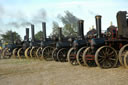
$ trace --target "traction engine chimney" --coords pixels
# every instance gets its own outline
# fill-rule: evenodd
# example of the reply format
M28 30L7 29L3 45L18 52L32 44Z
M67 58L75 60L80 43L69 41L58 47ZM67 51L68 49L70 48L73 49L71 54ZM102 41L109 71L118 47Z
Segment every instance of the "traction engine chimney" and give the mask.
M101 38L101 20L102 16L101 15L97 15L96 17L95 15L96 23L96 27L98 38Z

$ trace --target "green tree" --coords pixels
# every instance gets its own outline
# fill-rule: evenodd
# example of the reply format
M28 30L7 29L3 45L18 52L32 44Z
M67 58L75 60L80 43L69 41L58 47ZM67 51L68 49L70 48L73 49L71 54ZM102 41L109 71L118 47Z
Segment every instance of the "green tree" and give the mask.
M77 34L77 23L79 19L70 12L69 11L65 11L65 16L61 16L61 14L58 18L60 19L64 26L63 29L63 34L66 36L71 36L69 35L76 36Z
M64 26L62 29L62 32L64 36L77 36L77 23L79 19L70 12L69 11L65 11L65 15L66 16L58 15L59 20L61 21ZM58 33L58 29L57 29L59 26L57 22L55 21L53 21L53 28L52 26L53 30L51 35L59 34Z
M20 35L16 32L13 32L11 30L7 31L5 34L1 34L2 40L7 43L11 43L11 36L13 33L13 38L14 42L17 40L21 40L21 39Z
M41 31L37 32L35 35L35 39L37 40L41 40L42 38L43 32Z
M49 35L51 36L59 34L58 33L58 28L59 26L57 22L55 21L53 21L52 24L53 24L52 29L52 34Z

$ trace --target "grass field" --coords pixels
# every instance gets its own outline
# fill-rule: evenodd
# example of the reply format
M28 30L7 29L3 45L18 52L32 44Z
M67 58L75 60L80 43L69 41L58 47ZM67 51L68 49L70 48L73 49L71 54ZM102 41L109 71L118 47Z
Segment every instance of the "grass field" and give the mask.
M51 61L47 62L48 61L43 61L31 59L32 60L20 59L22 60L14 59L3 59L5 60L0 60L0 85L128 85L128 69L123 68L123 67L108 69L101 69L97 67L91 67L93 68L77 66L72 66L68 63L63 63Z

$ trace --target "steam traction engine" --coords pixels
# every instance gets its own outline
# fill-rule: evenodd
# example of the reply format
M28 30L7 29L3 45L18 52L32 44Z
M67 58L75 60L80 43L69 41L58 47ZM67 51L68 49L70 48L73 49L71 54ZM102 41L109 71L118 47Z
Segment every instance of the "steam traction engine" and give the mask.
M118 59L119 57L120 59L120 56L123 56L123 52L125 52L125 50L123 50L127 47L126 45L128 42L127 37L128 39L127 33L128 29L127 28L126 16L126 12L121 12L121 11L117 13L118 31L116 27L112 26L111 26L108 28L106 33L102 34L101 33L101 16L99 15L95 17L96 19L97 38L93 38L91 41L91 46L85 49L84 53L83 54L83 60L85 65L88 66L92 66L97 65L98 67L105 68L111 68L116 66L118 61ZM118 52L119 54L119 56L118 58L118 56ZM121 63L121 60L119 59L120 61Z
M17 48L13 49L12 56L14 58L21 58L17 56L20 54L18 54L18 50L21 49L22 45L23 47L23 44L27 43L25 44L29 43L29 28L26 28L26 35L24 36L24 40L23 41L17 40L16 41L16 47Z
M38 54L42 54L42 56L40 56L42 60L43 59L47 61L49 61L53 60L52 55L52 53L56 44L57 40L57 37L54 36L49 38L46 38L46 23L45 22L41 24L44 24L42 25L43 27L43 39L41 43L41 48L39 48L40 50L36 53Z
M31 33L32 37L31 35L32 38L30 42L30 43L29 47L25 50L25 54L24 52L26 58L37 58L36 53L37 50L41 41L40 40L36 40L35 37L34 29L34 25L31 25Z
M67 37L63 37L62 30L62 28L58 28L58 34L59 38L57 39L59 39L57 43L56 44L56 48L53 50L52 55L52 56L55 61L66 62L67 60L67 53L70 48L72 44L72 42L74 38L74 37L69 36Z
M81 65L84 65L82 58L83 51L89 46L90 38L91 40L94 36L95 38L96 30L94 28L89 31L85 37L84 36L84 21L83 20L79 20L78 23L78 33L77 31L78 35L78 36L73 42L72 49L71 47L69 51L68 52L68 56L67 54L68 58L68 62L72 65L79 65L77 64Z
M79 20L78 23L78 30L77 28L78 33L77 31L78 37L73 41L73 45L71 49L70 47L70 51L69 49L67 56L68 58L68 62L73 65L78 65L77 59L78 60L81 60L79 59L78 58L77 56L80 56L81 52L86 48L87 44L87 40L85 40L84 35L84 27L83 29L84 25L84 21L83 20ZM79 49L80 49L79 53L78 51ZM81 62L82 61L78 62L81 63ZM78 54L76 53L78 52ZM76 57L77 57L77 58L76 58Z
M4 49L3 48L2 55L1 56L6 59L11 58L13 52L13 48L14 50L17 46L18 45L20 44L18 43L14 43L14 34L12 32L10 36L10 40L9 45L8 43Z
M30 43L29 38L29 28L26 28L26 35L24 37L24 41L22 41L21 45L17 47L17 48L13 50L13 55L18 57L19 59L24 58L25 58L25 54L24 53L27 48L28 48Z

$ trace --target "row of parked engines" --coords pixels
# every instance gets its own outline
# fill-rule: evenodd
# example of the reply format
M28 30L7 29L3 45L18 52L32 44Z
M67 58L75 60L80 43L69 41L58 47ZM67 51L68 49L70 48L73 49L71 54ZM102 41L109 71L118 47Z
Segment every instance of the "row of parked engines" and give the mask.
M58 28L58 34L49 38L46 37L46 24L44 21L42 24L42 28L43 32L42 36L42 40L36 40L34 34L34 25L31 25L31 32L32 38L30 41L29 36L29 28L26 28L26 34L23 41L22 42L18 40L17 40L15 44L14 41L5 48L3 50L1 54L2 57L5 58L10 58L10 57L22 59L23 58L29 59L32 58L37 58L43 60L49 61L53 60L57 62L68 62L72 65L77 65L93 67L97 66L101 68L111 68L116 67L120 65L122 65L128 68L128 23L128 19L127 12L125 11L119 11L117 14L117 27L113 26L114 25L109 26L105 32L100 32L102 31L101 26L101 20L102 16L100 15L96 15L95 17L96 25L96 29L91 29L91 30L87 32L86 36L84 36L84 22L83 20L79 20L78 22L77 37L70 36L66 37L63 36L61 27ZM12 37L13 39L13 34Z

